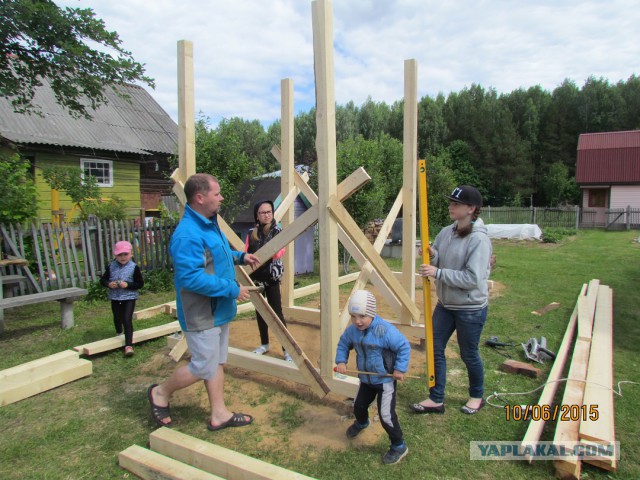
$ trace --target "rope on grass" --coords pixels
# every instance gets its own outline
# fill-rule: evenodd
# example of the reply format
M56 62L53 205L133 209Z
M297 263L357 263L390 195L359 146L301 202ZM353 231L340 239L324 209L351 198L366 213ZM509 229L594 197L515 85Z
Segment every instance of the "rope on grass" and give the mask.
M531 394L543 388L548 384L558 382L568 381L574 379L564 378L559 379L546 382L534 389L526 392L509 392L501 393L495 392L486 398L486 402L487 404L497 408L504 408L506 404L502 405L491 403L491 399L495 397L496 399L508 396L519 396ZM628 381L620 381L617 385L617 391L610 387L594 382L589 382L585 380L573 380L586 383L590 383L612 391L618 396L622 397L621 384L627 384L640 385L640 382Z

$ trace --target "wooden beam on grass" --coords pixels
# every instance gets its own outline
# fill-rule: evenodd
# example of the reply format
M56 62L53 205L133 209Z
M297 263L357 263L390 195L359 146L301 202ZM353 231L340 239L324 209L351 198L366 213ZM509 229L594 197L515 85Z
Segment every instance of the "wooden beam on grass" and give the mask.
M585 383L591 343L591 335L593 320L595 312L595 302L591 302L591 297L597 298L597 288L592 288L592 281L586 296L578 297L578 324L577 337L562 401L562 405L577 406L581 408L583 400ZM558 445L568 442L579 442L579 421L557 421L554 437L554 444ZM581 460L576 457L569 457L559 460L554 460L554 466L557 477L579 479L581 474Z
M580 425L579 434L581 442L593 442L597 444L612 445L616 448L614 409L613 374L613 327L612 290L607 286L601 285L598 292L590 354L583 401L583 405L589 408L586 418L582 418ZM598 460L583 460L587 463L612 471L616 471L617 467L616 455L609 457L602 457Z
M197 468L144 448L137 445L133 445L118 454L118 460L120 467L129 471L138 477L145 480L225 480L220 477Z
M154 451L228 480L312 480L312 478L254 458L209 442L204 441L174 430L165 427L161 427L150 434L150 448Z
M94 355L119 348L123 348L125 343L124 336L119 337L113 337L83 345L74 347L74 350L86 355ZM178 320L166 324L141 330L134 331L133 336L133 344L168 335L181 330Z
M133 312L133 320L139 320L151 318L157 315L167 313L167 307L166 309L167 304L161 304L144 309Z
M67 350L55 354L0 371L0 406L4 406L49 390L92 374L92 361L79 358L79 353L71 350Z
M576 328L578 315L578 304L576 300L576 304L570 317L561 343L556 353L556 357L552 366L537 404L551 406L559 385L559 380L564 372L570 349L574 336ZM531 446L534 451L544 429L545 421L541 419L530 421L522 443L523 447ZM587 289L587 284L584 284L581 289L578 298L584 296ZM532 463L534 459L532 456L527 456L527 460Z

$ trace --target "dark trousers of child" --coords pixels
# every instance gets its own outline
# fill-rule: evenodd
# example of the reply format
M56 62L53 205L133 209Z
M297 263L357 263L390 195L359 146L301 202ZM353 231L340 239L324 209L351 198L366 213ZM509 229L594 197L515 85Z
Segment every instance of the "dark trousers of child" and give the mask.
M400 446L404 443L402 431L399 424L396 412L396 399L397 381L380 384L370 384L361 382L354 404L354 414L359 425L366 425L369 418L368 409L373 400L377 398L377 404L380 421L382 426L388 435L392 446Z
M281 321L286 327L286 322L283 313L280 286L280 282L272 285L268 284L261 284L264 286L264 290L262 294L266 299L268 303ZM256 312L257 321L260 335L261 345L269 344L269 337L268 326L261 315Z
M125 340L125 346L133 346L133 313L135 309L136 300L112 300L111 303L116 333L121 334L124 328Z

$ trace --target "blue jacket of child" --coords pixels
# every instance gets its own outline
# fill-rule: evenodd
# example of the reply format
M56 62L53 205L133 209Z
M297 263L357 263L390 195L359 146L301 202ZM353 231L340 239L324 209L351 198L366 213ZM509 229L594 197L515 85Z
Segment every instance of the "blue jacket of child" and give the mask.
M411 348L405 336L393 325L376 315L367 329L363 331L358 330L353 324L349 325L339 339L335 360L336 364L347 363L350 350L355 348L357 369L363 371L379 373L381 375L358 374L361 382L371 384L380 384L394 381L392 376L382 376L395 370L404 373L408 371Z

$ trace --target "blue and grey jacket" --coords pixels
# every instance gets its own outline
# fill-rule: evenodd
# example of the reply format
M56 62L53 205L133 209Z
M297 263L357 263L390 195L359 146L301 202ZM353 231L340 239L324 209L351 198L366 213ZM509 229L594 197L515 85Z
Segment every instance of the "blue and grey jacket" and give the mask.
M232 250L226 237L219 228L216 215L208 219L196 212L187 204L182 218L171 238L169 249L173 260L178 320L183 331L201 331L228 323L234 319L237 310L236 299L241 288L235 279L234 265L244 263L244 253Z
M376 315L367 329L363 331L358 330L353 324L349 325L340 337L337 348L335 363L347 363L350 350L355 348L357 369L361 371L380 373L380 375L359 374L360 381L369 384L380 384L394 381L393 377L383 376L396 370L405 374L408 370L411 350L409 342L397 328L377 315Z
M114 259L106 268L101 277L100 282L102 286L107 287L112 281L123 281L127 282L127 288L109 289L107 293L110 300L117 301L136 300L139 295L138 290L144 286L144 280L138 265L132 260L123 265Z
M437 267L436 278L436 289L439 302L446 308L453 310L472 310L484 308L488 303L488 280L490 272L490 259L492 252L492 244L482 219L478 218L473 225L472 233L464 237L458 236L455 232L455 223L446 227L439 232L432 247L435 251L435 256L430 258L430 264Z

